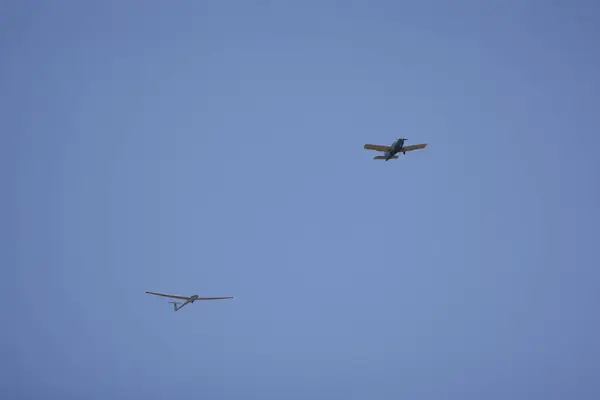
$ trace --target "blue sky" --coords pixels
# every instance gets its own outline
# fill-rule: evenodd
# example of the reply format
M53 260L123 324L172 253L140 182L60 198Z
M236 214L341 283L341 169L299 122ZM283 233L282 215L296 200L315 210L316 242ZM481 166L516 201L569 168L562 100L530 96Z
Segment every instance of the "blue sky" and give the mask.
M459 399L598 399L600 392L597 376L600 347L598 245L600 91L597 1L411 2L268 2L60 1L4 2L0 7L0 92L3 199L2 308L0 398L133 399L191 398L234 399L378 398ZM386 163L371 160L374 154L361 149L364 143L388 144L399 135L430 147ZM186 295L235 296L233 300L192 304L175 314L165 299L144 295L146 290Z

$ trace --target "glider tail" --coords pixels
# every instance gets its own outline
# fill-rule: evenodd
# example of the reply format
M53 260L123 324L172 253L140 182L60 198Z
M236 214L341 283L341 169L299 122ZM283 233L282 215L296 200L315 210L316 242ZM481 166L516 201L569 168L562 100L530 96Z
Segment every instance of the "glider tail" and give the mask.
M181 307L177 308L179 307L176 305L181 304L183 303L178 302L168 302L172 304L173 304L174 310L174 311L178 311L178 309Z

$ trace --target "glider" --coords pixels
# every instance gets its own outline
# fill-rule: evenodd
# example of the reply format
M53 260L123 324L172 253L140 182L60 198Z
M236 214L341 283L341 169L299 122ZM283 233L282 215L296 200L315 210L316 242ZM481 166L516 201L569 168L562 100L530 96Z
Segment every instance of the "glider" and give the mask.
M185 302L178 302L174 301L169 303L173 304L174 308L174 311L177 311L186 305L190 303L194 303L195 301L208 300L232 299L234 297L200 297L196 294L191 296L183 296L167 294L151 292L145 292L148 294L165 297L182 300L185 300ZM182 305L178 307L178 304Z

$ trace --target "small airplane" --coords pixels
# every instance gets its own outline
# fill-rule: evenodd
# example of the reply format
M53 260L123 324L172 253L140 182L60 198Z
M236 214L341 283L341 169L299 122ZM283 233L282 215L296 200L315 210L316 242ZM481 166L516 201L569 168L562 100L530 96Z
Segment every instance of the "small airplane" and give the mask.
M428 144L421 144L406 146L404 146L404 142L408 139L404 138L397 138L392 144L391 146L370 144L365 144L364 149L377 151L384 152L384 155L380 156L375 156L374 159L379 160L383 160L387 161L390 159L396 159L399 157L395 154L402 152L404 155L408 151L426 148Z
M178 302L168 302L174 305L174 311L177 311L186 305L190 303L194 303L196 301L209 300L232 299L234 297L200 297L197 295L189 296L191 297L166 294L151 292L145 292L148 294L165 297L184 300L186 301L184 303ZM178 307L178 304L182 305Z

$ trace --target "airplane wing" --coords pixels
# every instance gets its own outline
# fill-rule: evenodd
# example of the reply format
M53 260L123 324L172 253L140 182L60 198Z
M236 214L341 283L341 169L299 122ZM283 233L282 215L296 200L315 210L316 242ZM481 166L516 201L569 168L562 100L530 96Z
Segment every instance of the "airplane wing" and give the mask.
M172 298L184 300L190 300L190 297L185 296L181 296L166 294L151 292L147 292L145 293L159 296Z
M234 297L200 297L194 300L212 300L227 299L231 299Z
M364 147L364 149L377 151L384 152L391 150L391 147L389 146L381 145L369 144L365 144Z
M402 150L400 151L409 151L426 148L427 146L427 144L416 144L418 145L403 146Z

